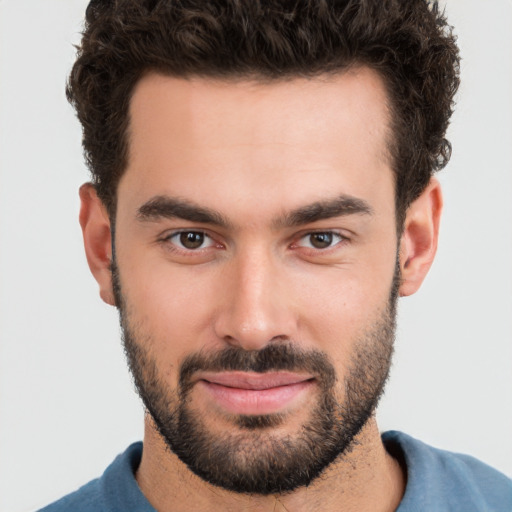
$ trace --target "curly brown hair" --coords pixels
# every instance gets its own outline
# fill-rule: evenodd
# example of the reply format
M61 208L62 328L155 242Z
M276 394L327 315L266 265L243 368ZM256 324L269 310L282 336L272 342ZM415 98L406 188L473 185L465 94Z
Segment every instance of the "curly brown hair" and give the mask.
M451 147L445 136L459 82L459 55L455 37L437 3L419 0L92 0L87 8L85 28L67 87L68 100L74 105L83 128L84 153L98 194L113 218L115 212L117 184L127 164L127 155L130 99L136 83L146 73L153 71L184 78L192 76L231 79L277 80L341 72L354 65L366 65L379 72L386 85L391 105L392 140L390 150L396 181L397 223L401 226L408 206L426 187L433 173L444 166L450 157Z

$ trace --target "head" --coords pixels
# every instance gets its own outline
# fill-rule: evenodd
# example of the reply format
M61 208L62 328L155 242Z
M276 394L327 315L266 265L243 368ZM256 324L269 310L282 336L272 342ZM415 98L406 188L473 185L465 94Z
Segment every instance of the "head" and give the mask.
M153 425L177 457L202 479L233 491L267 494L288 491L308 484L350 450L355 440L370 420L386 382L391 360L397 296L411 294L419 287L435 254L441 201L439 187L432 175L448 158L449 146L444 136L457 83L457 50L438 8L419 1L275 2L127 2L90 2L86 30L67 90L84 128L84 146L95 184L83 187L81 219L89 264L105 301L119 307L128 361Z
M75 107L83 129L83 147L97 192L111 216L115 215L117 185L128 163L129 145L129 106L136 84L150 71L181 78L196 77L229 80L255 79L265 82L339 74L350 68L364 65L375 70L384 81L390 113L390 130L388 143L395 179L397 226L401 229L407 207L426 187L433 173L446 165L450 155L450 145L445 136L458 83L458 52L453 35L436 2L421 0L349 0L338 2L304 0L298 2L226 0L217 2L154 0L91 1L86 14L86 27L67 89L68 98Z

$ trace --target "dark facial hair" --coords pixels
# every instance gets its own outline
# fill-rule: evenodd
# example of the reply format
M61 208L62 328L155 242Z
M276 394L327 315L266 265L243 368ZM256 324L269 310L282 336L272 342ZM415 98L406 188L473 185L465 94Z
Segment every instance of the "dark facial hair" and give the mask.
M158 368L156 357L147 349L149 337L138 332L131 323L126 300L122 293L119 273L114 263L112 271L116 303L119 309L125 352L138 392L167 446L197 475L208 483L233 492L264 495L290 492L313 481L332 463L352 449L355 438L372 415L382 394L389 371L393 349L399 273L396 269L389 301L377 322L367 327L365 334L356 340L347 375L339 382L334 367L325 353L313 350L300 350L293 342L275 340L259 351L248 351L234 346L214 353L193 353L185 359L179 368L179 383L177 391L170 390ZM272 429L286 422L286 415L278 414L256 415L238 415L232 419L233 428L220 434L211 431L199 413L191 407L190 396L193 386L191 379L196 371L237 371L264 372L279 370L305 372L313 375L318 385L318 399L307 420L295 434L277 435ZM343 391L343 400L337 400L337 390Z

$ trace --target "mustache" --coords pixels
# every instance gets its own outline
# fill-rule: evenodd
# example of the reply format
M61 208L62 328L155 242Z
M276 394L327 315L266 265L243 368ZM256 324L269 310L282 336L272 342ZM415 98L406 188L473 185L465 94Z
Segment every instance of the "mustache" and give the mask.
M189 389L192 375L199 371L211 371L215 372L228 371L236 371L265 373L271 371L290 371L310 373L322 383L325 388L333 385L336 379L336 373L334 367L325 353L317 350L304 350L291 343L276 343L265 346L262 350L247 350L236 347L231 347L212 353L199 352L186 357L181 366L179 379L181 390Z

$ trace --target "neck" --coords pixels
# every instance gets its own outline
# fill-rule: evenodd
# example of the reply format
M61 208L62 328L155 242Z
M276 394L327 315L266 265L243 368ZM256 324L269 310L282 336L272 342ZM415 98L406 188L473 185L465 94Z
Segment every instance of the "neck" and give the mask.
M238 494L210 485L191 472L168 448L154 425L150 416L146 414L143 456L136 475L139 486L146 497L155 509L161 512L209 511L222 510L229 512L241 511L266 512L292 511L350 512L355 511L390 512L396 510L404 493L405 477L400 465L385 450L374 417L369 420L354 441L349 452L341 456L325 470L323 474L309 485L286 494L265 496Z

